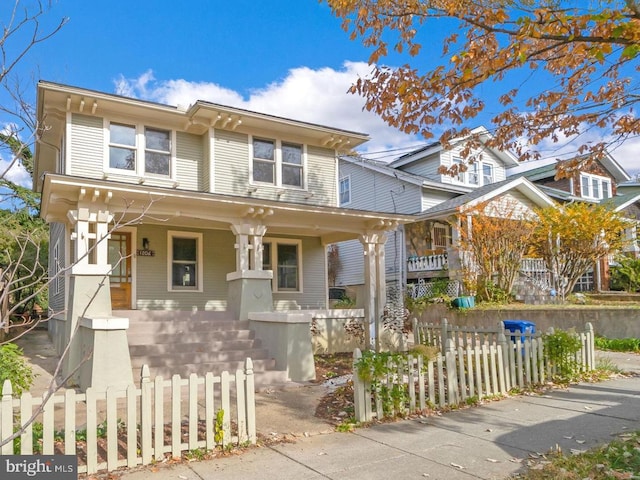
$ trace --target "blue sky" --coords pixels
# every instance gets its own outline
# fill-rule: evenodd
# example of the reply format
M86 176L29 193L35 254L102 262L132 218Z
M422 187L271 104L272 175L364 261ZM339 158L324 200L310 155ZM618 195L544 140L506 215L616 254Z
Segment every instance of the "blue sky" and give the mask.
M315 0L184 0L180 2L161 0L56 0L44 19L45 24L53 25L65 16L70 20L54 37L36 47L20 64L17 72L23 79L36 78L166 103L187 105L200 99L352 130L369 134L372 140L364 145L365 153L390 161L401 149L425 144L423 139L405 135L390 128L372 114L362 111L363 99L345 92L353 82L370 71L367 61L369 53L358 41L351 41L327 6ZM627 144L613 154L629 170L635 170L632 160L638 145ZM439 51L412 61L423 64L438 60ZM408 59L392 55L387 62L398 65ZM489 122L481 117L470 127ZM372 152L395 150L387 155ZM21 0L25 6L35 0Z

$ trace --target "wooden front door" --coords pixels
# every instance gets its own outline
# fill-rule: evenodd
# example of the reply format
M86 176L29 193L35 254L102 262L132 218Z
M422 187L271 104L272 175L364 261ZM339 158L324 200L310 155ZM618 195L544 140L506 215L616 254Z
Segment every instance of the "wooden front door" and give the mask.
M110 285L112 309L131 309L132 275L131 269L132 262L131 233L127 232L113 232L108 242L108 250L109 262L112 267L112 271L110 275Z

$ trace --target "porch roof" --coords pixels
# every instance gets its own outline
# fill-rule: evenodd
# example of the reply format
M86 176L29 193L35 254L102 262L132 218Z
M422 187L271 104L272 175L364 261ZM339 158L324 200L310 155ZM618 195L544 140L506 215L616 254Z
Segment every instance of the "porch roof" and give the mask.
M53 174L46 174L44 178L41 205L41 216L48 222L67 222L67 211L77 208L78 203L95 204L97 210L106 208L118 217L120 223L154 223L198 229L229 229L231 224L250 223L265 225L270 234L281 234L320 237L324 244L354 239L367 232L394 229L399 225L416 221L416 216L375 212L333 207L309 205L185 190L120 183L119 182Z
M441 218L459 213L466 207L471 207L481 202L489 200L505 193L511 190L517 190L533 202L539 206L550 206L555 204L543 191L530 181L523 177L509 178L500 182L492 183L478 188L468 194L462 195L441 203L425 211L417 217L421 220L426 220L430 219Z

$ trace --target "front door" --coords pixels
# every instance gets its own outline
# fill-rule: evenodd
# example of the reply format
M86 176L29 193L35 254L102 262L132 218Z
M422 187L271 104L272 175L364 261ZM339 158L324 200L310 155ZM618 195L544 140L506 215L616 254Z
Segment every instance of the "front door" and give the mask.
M110 285L112 309L116 310L123 309L131 309L132 275L131 232L112 232L111 237L108 241L108 259L112 269L110 276Z

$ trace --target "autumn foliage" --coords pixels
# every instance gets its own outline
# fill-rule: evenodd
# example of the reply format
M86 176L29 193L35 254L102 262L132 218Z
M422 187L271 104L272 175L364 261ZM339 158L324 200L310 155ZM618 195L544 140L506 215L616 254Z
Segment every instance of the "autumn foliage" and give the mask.
M495 291L510 293L519 274L522 260L530 247L530 240L534 227L532 212L524 212L516 202L504 201L498 204L487 202L479 204L459 215L460 223L460 248L466 255L463 267L467 288L472 289L474 283L476 292L480 299L492 301Z
M372 50L369 61L373 66L372 75L357 80L350 91L366 98L365 108L378 114L389 124L405 132L431 138L435 129L444 130L440 140L446 147L453 138L469 137L464 153L471 163L480 144L465 126L482 112L491 110L494 137L487 146L516 152L522 160L540 156L534 147L544 141L577 136L576 164L600 158L609 144L640 134L640 122L633 110L640 100L638 80L640 45L640 3L636 0L604 0L596 4L588 2L477 0L326 0L335 15L343 19L343 28ZM391 50L413 59L398 68L382 65ZM610 136L597 142L587 143L579 135L594 127ZM503 80L509 80L509 87L504 86Z
M557 290L562 295L569 294L580 277L596 264L601 259L614 252L623 250L625 246L624 230L631 226L628 220L613 212L605 205L578 202L566 204L558 208L551 207L535 211L538 217L532 239L532 253L536 256L544 259L554 278Z

